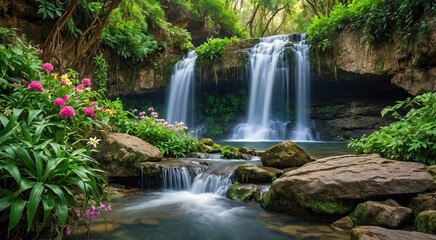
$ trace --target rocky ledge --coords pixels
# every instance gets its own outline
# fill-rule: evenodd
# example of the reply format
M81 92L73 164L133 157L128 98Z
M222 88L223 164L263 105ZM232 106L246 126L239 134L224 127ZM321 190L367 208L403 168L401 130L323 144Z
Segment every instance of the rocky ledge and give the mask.
M309 163L297 169L289 171L273 182L269 191L261 200L261 206L268 210L277 211L295 215L333 219L350 213L358 204L374 197L386 199L390 197L422 193L435 187L434 180L431 174L427 172L424 164L413 162L404 162L386 159L381 157L377 154L369 155L347 155L325 158Z

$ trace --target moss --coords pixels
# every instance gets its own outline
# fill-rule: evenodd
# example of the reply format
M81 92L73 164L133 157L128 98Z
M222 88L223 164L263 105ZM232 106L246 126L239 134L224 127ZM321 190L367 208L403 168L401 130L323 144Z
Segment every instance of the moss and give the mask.
M226 145L220 148L223 158L230 159L238 159L242 157L242 155L239 151L238 148L233 147L229 145Z
M237 184L239 185L233 185L228 188L226 195L226 197L232 199L232 200L245 201L250 201L253 197L256 191L252 188L249 187L251 186L245 186L241 185Z
M212 139L208 138L204 138L200 140L200 143L204 144L208 146L214 146L215 143L214 143Z
M384 68L384 60L381 56L377 61L374 68L374 73L376 73L377 74L382 72Z
M358 225L366 224L367 221L368 223L368 218L370 218L371 217L369 212L367 211L366 210L365 203L361 203L363 204L359 204L350 215L349 215L353 222L357 224Z
M436 211L432 210L434 211L425 211L421 213L417 216L415 221L416 223L416 227L419 232L422 232L432 234L436 234Z
M348 207L338 200L336 200L326 199L328 198L321 200L315 200L315 199L310 201L310 207L314 212L323 214L338 215L342 215L347 213L351 211L353 209L349 207Z

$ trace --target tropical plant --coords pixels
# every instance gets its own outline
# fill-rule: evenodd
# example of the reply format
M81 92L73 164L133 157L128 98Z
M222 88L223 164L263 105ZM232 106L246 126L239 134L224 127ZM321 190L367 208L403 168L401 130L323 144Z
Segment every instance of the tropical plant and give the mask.
M107 76L108 70L108 65L106 60L103 55L104 54L100 54L100 55L94 58L95 69L94 74L94 81L96 84L99 92L102 93L106 92L107 88L108 74Z
M209 63L211 63L215 60L219 59L219 58L224 51L224 46L228 43L240 40L236 37L220 39L221 38L216 38L210 37L212 38L208 38L208 41L197 47L196 52L197 55L199 60L203 60Z
M352 139L348 147L354 147L357 153L379 153L381 156L393 159L422 162L429 165L436 164L436 93L425 93L414 98L403 101L399 101L396 105L386 108L382 111L382 117L389 112L398 121L384 127L368 136L363 136L359 139ZM399 111L401 109L410 109L404 117Z

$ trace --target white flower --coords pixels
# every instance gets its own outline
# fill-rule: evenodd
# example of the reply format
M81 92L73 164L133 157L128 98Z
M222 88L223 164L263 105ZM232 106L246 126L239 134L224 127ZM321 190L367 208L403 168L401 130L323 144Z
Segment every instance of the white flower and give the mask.
M101 139L97 139L97 137L93 137L95 138L89 138L89 140L87 144L90 144L94 146L94 148L96 148L98 144L99 141L101 141Z

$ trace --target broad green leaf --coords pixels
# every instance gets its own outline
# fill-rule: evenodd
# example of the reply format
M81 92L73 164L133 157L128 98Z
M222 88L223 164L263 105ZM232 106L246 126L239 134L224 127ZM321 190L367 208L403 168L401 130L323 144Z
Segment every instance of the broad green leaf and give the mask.
M47 194L42 196L42 200L44 211L44 213L43 224L41 225L45 226L48 219L50 215L52 210L54 207L54 196L50 194Z
M27 212L28 228L27 230L29 231L33 223L33 220L40 202L41 200L41 195L44 189L44 183L40 182L38 182L33 188L30 194L29 201L27 205Z
M9 217L10 217L9 221L8 232L18 224L22 216L23 210L27 203L28 202L22 199L17 199L12 203Z
M10 196L6 196L0 199L0 212L2 211L11 205L10 198L12 196L8 195Z
M65 225L67 219L68 213L68 207L66 199L63 191L56 185L50 184L45 185L50 188L58 197L55 201L55 204L56 214L63 225Z
M3 165L5 164L1 165L0 164L0 169L6 169L8 171L18 184L21 184L21 176L17 166L11 164Z

